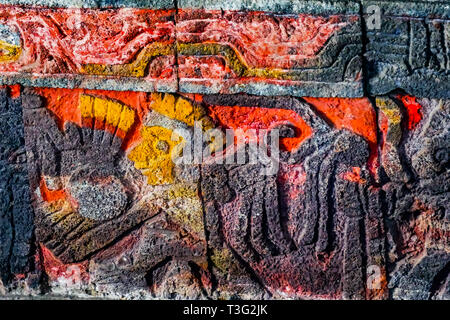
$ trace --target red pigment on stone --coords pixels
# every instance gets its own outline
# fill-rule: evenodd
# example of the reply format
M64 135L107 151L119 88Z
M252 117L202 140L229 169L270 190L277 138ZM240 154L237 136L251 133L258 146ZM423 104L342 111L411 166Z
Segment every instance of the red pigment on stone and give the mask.
M10 95L13 98L18 98L20 96L21 92L21 86L17 84L16 85L12 85L8 86Z
M23 53L19 59L11 63L0 65L0 70L10 72L20 72L24 66L33 66L33 73L48 73L52 74L71 73L78 73L80 65L93 63L110 65L130 62L143 47L155 42L174 43L175 26L172 20L175 10L123 9L83 9L59 8L55 9L43 8L27 8L6 6L0 8L0 23L19 31L21 35ZM162 63L171 68L171 57Z
M305 97L304 99L313 106L338 129L347 129L365 138L369 144L370 154L368 162L368 169L374 177L379 164L378 157L376 112L368 98L319 98Z
M61 277L68 279L72 279L75 283L80 282L85 282L89 281L89 274L87 270L88 266L88 261L80 262L82 263L65 264L60 260L54 256L52 252L42 244L40 244L40 248L42 253L44 270L50 279L54 281Z
M96 124L94 119L81 118L79 106L79 98L81 94L85 94L102 98L115 100L131 108L135 111L135 123L126 134L110 127L102 125L102 129L108 130L112 133L124 139L122 146L122 150L128 150L140 140L140 130L142 126L143 119L150 109L151 98L151 94L143 92L123 91L91 90L83 89L36 88L35 91L46 99L46 106L55 116L60 129L62 131L66 122L72 122L80 126L87 127L94 127Z
M282 165L278 173L277 180L280 183L286 188L288 197L293 200L298 198L299 195L304 193L304 186L307 179L303 164L295 164L291 165Z
M8 91L9 96L13 98L17 98L20 96L21 90L21 86L18 84L14 85L0 85L0 89L5 89L5 87Z
M257 11L242 12L236 11L204 10L180 9L177 15L177 22L176 26L177 40L182 43L216 43L227 44L236 50L249 66L288 69L296 68L306 64L308 59L314 58L333 34L359 18L355 16L331 15L327 17L304 14L277 16ZM185 59L180 56L181 60L180 75L186 78L197 78L203 69L210 74L210 68L195 68L200 60L204 64L209 64L214 68L222 69L221 63L213 58L191 58ZM199 78L208 78L206 74ZM216 78L217 74L211 77Z
M341 175L342 179L344 179L353 182L362 184L366 182L366 180L362 178L361 177L361 168L359 167L352 167L352 170L348 172L346 172Z
M297 296L308 297L314 299L326 300L330 300L342 299L342 293L338 291L331 291L325 294L319 294L307 289L300 285L292 285L293 282L296 282L297 278L300 278L299 275L294 272L271 272L269 277L266 278L271 288L277 289L278 292L281 292L290 296ZM258 265L257 269L261 270L262 268ZM284 267L285 263L281 263ZM292 265L291 269L294 267Z
M386 152L385 146L386 144L387 134L389 127L389 121L386 115L380 110L379 115L379 127L381 134L381 139L379 147L380 152L381 156L384 156Z
M292 125L295 129L295 137L280 138L280 147L288 151L292 151L298 148L304 140L306 140L313 132L312 130L298 114L291 110L282 109L260 108L236 106L232 107L226 106L210 106L209 109L211 117L222 127L235 130L239 129L243 130L244 135L249 129L262 130L267 130L274 129L282 125Z
M422 106L416 101L416 97L411 96L407 95L398 95L397 98L401 100L406 110L407 126L408 130L412 130L415 129L423 117L421 110Z
M59 200L66 199L66 194L65 190L60 189L58 190L50 190L48 189L46 184L44 178L41 178L40 185L40 192L43 200L47 202L51 202Z

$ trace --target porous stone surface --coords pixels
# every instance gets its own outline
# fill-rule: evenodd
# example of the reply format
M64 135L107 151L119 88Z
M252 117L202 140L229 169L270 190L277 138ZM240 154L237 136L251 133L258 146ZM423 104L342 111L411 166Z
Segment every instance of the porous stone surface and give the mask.
M7 89L0 89L0 194L0 272L2 282L8 282L16 275L28 273L33 270L31 263L33 240L33 211L31 205L31 197L28 180L26 151L24 147L24 135L21 102L21 97L12 97L8 94Z
M363 1L363 8L365 13L369 7L376 7L381 10L381 29L367 27L365 54L367 61L368 91L371 95L379 95L388 93L395 89L402 89L415 96L441 98L450 98L450 3L423 3L384 1ZM367 12L365 16L367 22L368 20Z
M444 1L261 1L257 0L203 1L43 1L13 0L0 2L0 288L0 298L47 297L138 299L373 299L450 300L449 130L450 126L449 65L449 3Z
M2 59L0 83L7 84L19 83L24 85L54 87L154 91L174 91L178 88L174 71L175 55L175 29L173 8L164 9L118 8L107 9L97 8L54 8L7 6L0 4L0 26L5 40L21 36L20 43L2 42L2 49L5 53Z
M438 98L449 98L449 18L450 4L445 1L300 1L153 1L92 1L88 2L54 1L35 2L34 1L0 1L0 30L6 42L2 45L7 63L0 65L0 84L20 83L26 86L169 92L183 92L209 94L221 93L228 94L243 93L263 95L281 95L327 97L361 97L365 94L382 95L396 89L402 89L415 96Z
M81 0L83 1L77 0L2 0L1 4L22 5L49 7L78 8L143 8L166 9L170 9L174 7L174 0Z
M188 5L178 9L176 29L179 87L180 92L203 93L235 93L244 92L249 94L311 96L336 96L357 97L363 95L361 76L362 71L361 54L362 49L360 19L358 13L311 15L308 11L294 10L295 15L285 15L265 12L246 14L241 11L227 11L204 9L192 10Z

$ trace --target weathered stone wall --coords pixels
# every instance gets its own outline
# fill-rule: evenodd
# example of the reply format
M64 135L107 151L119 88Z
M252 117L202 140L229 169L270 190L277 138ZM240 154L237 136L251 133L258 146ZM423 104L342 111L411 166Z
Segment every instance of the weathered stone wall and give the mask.
M0 296L48 295L140 299L226 299L233 298L256 299L450 299L449 155L450 139L450 1L412 1L128 0L113 1L39 0L0 0ZM175 157L192 145L194 157L182 163Z

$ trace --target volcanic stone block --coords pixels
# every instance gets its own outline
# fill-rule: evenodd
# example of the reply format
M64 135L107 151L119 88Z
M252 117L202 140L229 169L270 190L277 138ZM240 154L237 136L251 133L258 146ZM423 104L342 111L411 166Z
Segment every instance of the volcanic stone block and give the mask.
M385 223L388 235L387 249L388 264L392 270L389 274L389 286L391 290L391 297L397 299L447 299L449 270L450 260L448 234L450 222L449 211L449 194L450 178L448 169L449 165L449 109L450 105L448 100L424 99L403 99L396 102L405 107L404 122L412 124L409 130L403 131L400 137L401 148L396 151L401 157L403 170L409 174L410 178L407 183L394 179L383 186L386 211ZM384 146L380 153L391 152L388 145L386 150ZM416 102L421 108L415 108Z
M21 105L21 97L10 97L6 89L2 88L0 92L0 277L3 283L8 283L14 275L24 274L30 271L30 262L32 254L33 229L33 212L31 206L31 196L29 188L27 165L24 143L24 136Z
M34 209L35 234L43 271L47 276L50 290L59 290L68 278L93 294L112 297L201 298L245 298L445 299L448 289L448 187L448 101L413 97L398 94L370 99L267 97L248 95L185 95L76 89L26 88L19 98L6 97L4 151L1 189L8 203L2 208L2 277L6 281L19 271L27 274L32 230L30 200ZM280 130L278 172L263 175L265 162L229 161L244 149L247 155L258 140L232 140L233 148L222 149L223 163L207 158L201 164L171 162L174 149L173 133L175 129L191 130L198 119L204 123L202 130ZM23 166L14 161L15 149L23 149L24 139L31 192L23 192L28 185ZM67 293L77 294L72 287Z
M362 87L361 54L362 49L359 7L356 3L312 3L308 1L282 2L279 6L271 2L251 2L231 1L224 3L206 1L202 2L180 1L176 26L177 40L177 52L179 72L179 90L183 92L198 93L235 93L242 92L261 95L280 95L333 97L337 96L358 97L363 95ZM264 10L265 12L247 10Z
M77 0L1 0L1 4L19 5L36 6L48 7L65 8L136 8L169 9L174 8L174 0L85 0L81 1Z
M22 294L34 279L41 292L114 298L217 299L450 299L450 196L449 1L314 1L206 0L66 1L0 0L0 80L4 83L23 83L34 87L1 87L0 97L0 294ZM177 161L186 149L191 149L184 161Z
M183 263L195 269L205 259L206 251L201 202L198 195L195 172L173 167L171 160L172 143L170 139L174 124L186 122L184 128L188 128L193 106L185 99L168 94L161 107L161 95L136 92L125 92L36 88L30 88L22 99L25 127L25 143L29 162L30 182L33 193L32 199L35 212L36 239L42 252L44 268L49 276L50 285L57 287L60 275L52 273L55 268L82 268L91 264L92 282L100 294L128 294L136 290L147 291L149 275L163 267L168 259L174 263ZM170 112L169 100L173 108L183 106L185 118ZM85 277L80 277L81 285L87 285ZM157 277L159 286L165 280ZM198 108L195 115L202 114ZM118 266L111 269L110 264ZM155 119L156 112L160 117Z
M292 151L280 155L280 170L277 177L260 177L258 165L248 163L240 165L202 165L202 188L207 226L209 233L208 244L215 253L231 248L253 271L266 289L275 297L281 292L290 296L299 296L354 299L444 299L448 298L449 255L448 228L449 224L448 207L449 186L448 165L448 101L397 95L377 98L381 141L374 140L368 132L375 132L375 117L369 103L355 99L337 99L305 98L306 103L296 99L281 97L275 98L238 95L213 95L203 97L203 101L211 106L216 119L225 127L236 127L235 121L239 119L241 126L246 127L245 118L251 118L255 127L261 128L266 118L273 112L283 119L280 107L292 110L306 122L302 125L292 123L294 132L305 132L308 127L312 129ZM374 158L369 153L379 153L381 162ZM399 160L398 168L393 160Z
M351 109L347 109L346 115L333 116L333 107L327 108L319 104L320 99L310 100L310 104L293 98L281 97L229 96L216 95L204 97L205 103L216 106L212 109L223 124L230 126L234 117L240 120L240 111L255 120L254 126L260 128L266 117L270 119L270 114L277 115L282 123L283 107L293 113L289 115L298 143L292 144L290 150L281 151L279 172L272 176L261 175L260 164L202 165L202 189L206 207L215 209L206 210L206 221L219 220L220 229L210 233L209 243L216 252L230 247L253 271L266 289L275 297L284 294L294 297L306 296L310 297L360 299L366 297L366 271L363 261L367 261L366 252L371 252L372 269L385 270L385 260L374 258L385 253L367 249L375 246L384 236L382 232L377 236L371 236L363 221L368 216L366 205L370 201L372 218L381 223L381 207L372 199L378 197L378 190L370 188L368 164L370 152L368 141L357 134L359 126L346 121L352 118L367 126L365 131L375 130L375 114L367 99L354 99L355 106L353 116L349 116ZM338 99L325 99L324 106L335 104L342 108L346 102ZM386 295L386 282L378 287L378 299ZM317 116L312 105L323 108L324 116ZM346 126L348 130L334 128L329 122ZM354 167L358 167L356 175L351 174ZM286 140L295 138L286 136Z
M364 11L365 27L367 34L367 43L365 49L365 56L367 60L367 87L370 95L382 95L396 89L401 89L415 96L431 98L450 98L450 4L446 2L438 2L420 3L408 2L362 1Z
M260 0L235 0L227 1L205 0L178 0L177 3L179 8L203 9L216 10L230 10L253 11L260 11L284 14L293 14L301 12L312 14L337 14L353 12L357 12L359 7L357 1L347 0L328 1L312 0L308 1L300 0L270 0L266 1Z
M3 51L0 68L0 83L7 84L19 83L28 86L35 86L124 90L155 91L169 92L177 90L177 83L174 68L175 61L174 34L174 9L162 10L128 8L122 9L39 8L11 6L0 6L0 45Z

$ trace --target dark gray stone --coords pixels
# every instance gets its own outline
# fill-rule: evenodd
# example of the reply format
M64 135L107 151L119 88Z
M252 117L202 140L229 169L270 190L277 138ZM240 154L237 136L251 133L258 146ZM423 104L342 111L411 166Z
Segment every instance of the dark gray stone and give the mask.
M27 273L32 270L31 260L33 253L33 211L31 205L31 196L29 186L27 164L24 145L24 133L22 117L21 98L11 98L8 94L6 89L0 89L0 277L4 283L8 283L14 275Z
M397 89L401 89L414 96L433 98L450 98L450 3L440 3L434 2L428 3L369 1L362 1L364 14L367 43L365 47L366 69L366 86L370 95L382 95ZM368 14L367 10L371 7L379 8L381 15L381 26L380 30L370 24L372 13Z

